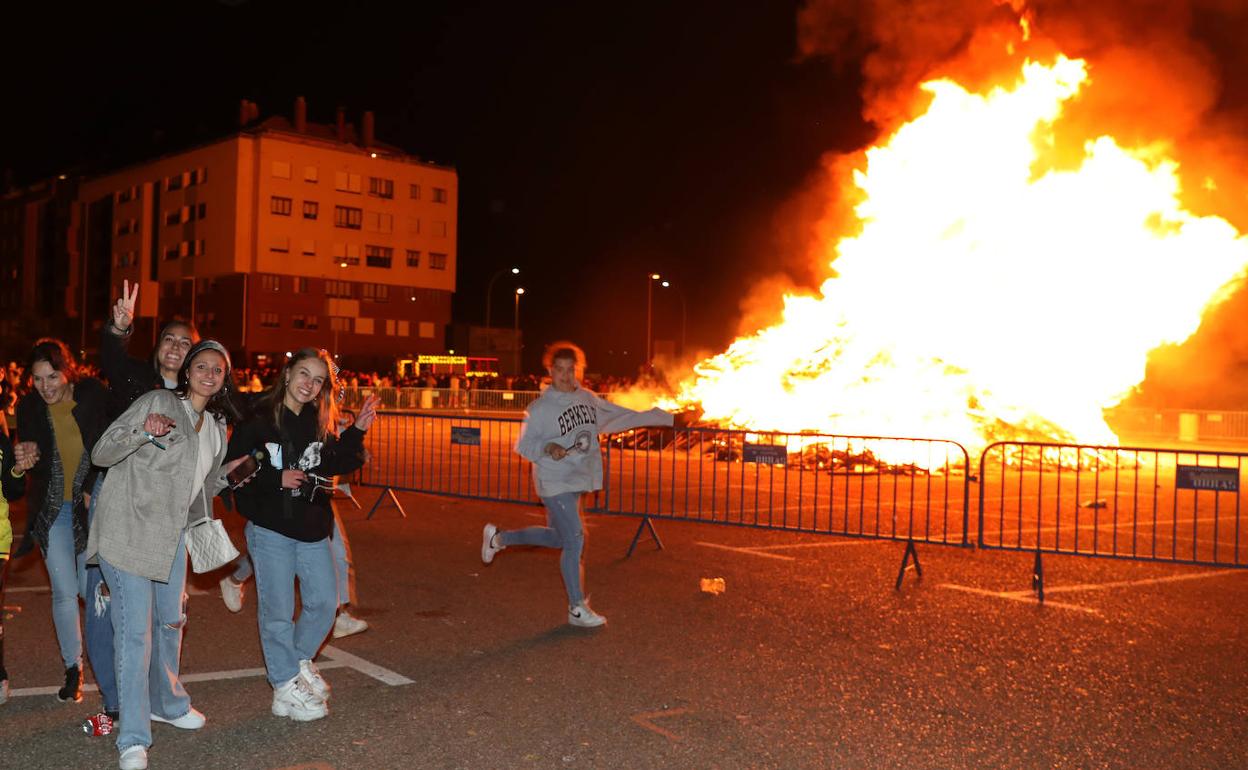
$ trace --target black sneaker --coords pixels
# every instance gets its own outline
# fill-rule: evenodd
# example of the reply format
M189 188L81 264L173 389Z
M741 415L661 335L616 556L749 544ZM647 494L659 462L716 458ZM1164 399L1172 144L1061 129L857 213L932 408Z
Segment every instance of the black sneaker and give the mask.
M81 702L82 698L82 673L79 664L66 669L65 674L65 685L58 691L57 696L58 700L62 702Z

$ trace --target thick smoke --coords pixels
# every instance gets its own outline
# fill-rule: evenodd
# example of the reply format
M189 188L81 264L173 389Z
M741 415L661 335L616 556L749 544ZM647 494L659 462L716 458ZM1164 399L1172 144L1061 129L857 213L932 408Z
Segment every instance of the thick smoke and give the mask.
M1058 127L1058 146L1046 162L1059 165L1079 156L1085 140L1110 134L1123 146L1156 148L1179 161L1185 206L1196 214L1223 216L1242 232L1248 232L1248 91L1247 3L1242 0L1014 0L814 0L803 7L798 16L799 55L841 68L862 68L864 115L884 137L927 106L916 98L918 84L937 77L951 77L976 91L1014 74L1024 58L1049 60L1058 52L1089 61L1091 84L1067 109ZM1248 409L1248 387L1227 387L1248 375L1248 325L1240 320L1248 310L1248 293L1241 290L1209 311L1200 331L1184 345L1160 349L1150 359L1149 374L1132 401L1148 405ZM825 264L834 257L824 250L852 224L847 172L860 158L829 155L819 185L839 192L817 219L812 260Z

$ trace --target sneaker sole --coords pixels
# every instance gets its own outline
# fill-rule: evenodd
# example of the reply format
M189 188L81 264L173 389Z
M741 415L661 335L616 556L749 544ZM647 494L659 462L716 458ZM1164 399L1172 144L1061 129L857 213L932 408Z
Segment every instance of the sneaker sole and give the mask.
M271 711L275 716L287 718L300 722L315 721L328 716L328 709L324 708L317 710L297 709L285 704L273 703Z
M483 540L481 556L483 563L490 564L500 549L492 546L491 543L498 531L496 527L489 526L483 533Z
M362 633L368 629L368 625L364 627L340 632L335 628L332 634L332 638L337 639Z

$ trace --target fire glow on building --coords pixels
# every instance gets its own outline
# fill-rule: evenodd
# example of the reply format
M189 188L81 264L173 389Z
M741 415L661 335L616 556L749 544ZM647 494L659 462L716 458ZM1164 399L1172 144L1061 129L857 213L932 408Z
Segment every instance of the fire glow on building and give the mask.
M1223 299L1242 281L1248 261L1248 241L1222 217L1192 214L1184 205L1177 164L1164 145L1126 146L1110 135L1082 135L1073 146L1063 146L1063 113L1097 85L1097 63L1053 53L1033 60L1017 54L1011 44L1000 58L1012 62L989 86L973 90L947 78L924 82L911 118L859 157L849 188L828 193L855 200L851 226L822 243L828 276L815 296L785 295L781 319L732 343L725 352L697 363L694 374L678 385L672 406L700 406L706 422L741 429L953 439L974 453L995 439L1026 439L1098 444L1118 443L1102 416L1144 378L1147 355L1160 344L1182 342L1197 330L1204 311ZM1028 37L1026 22L1017 29L1020 41Z

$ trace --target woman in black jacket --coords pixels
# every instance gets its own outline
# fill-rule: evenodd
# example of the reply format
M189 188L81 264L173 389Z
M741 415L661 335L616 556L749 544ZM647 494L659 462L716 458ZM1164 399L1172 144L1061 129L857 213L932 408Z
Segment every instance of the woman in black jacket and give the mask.
M78 378L76 363L66 344L59 340L47 338L39 340L32 349L28 370L34 388L17 405L18 440L14 473L29 473L27 536L15 555L21 555L37 544L43 554L51 582L53 619L65 671L65 684L57 693L60 701L81 701L82 670L82 632L79 620L79 595L85 595L85 551L88 532L87 500L98 470L91 465L90 453L108 423L107 391L96 378Z
M252 416L236 427L229 443L226 462L250 454L258 459L260 468L253 480L235 493L238 509L248 521L245 530L256 578L259 629L269 682L274 687L272 713L299 721L315 720L327 715L328 686L312 662L333 626L337 604L336 578L329 544L334 522L330 500L333 476L352 473L364 464L363 436L374 418L377 400L371 396L361 408L354 424L337 436L337 408L332 395L337 388L328 352L306 347L292 354L271 387L254 403ZM293 621L296 578L299 582L301 609L297 622Z

